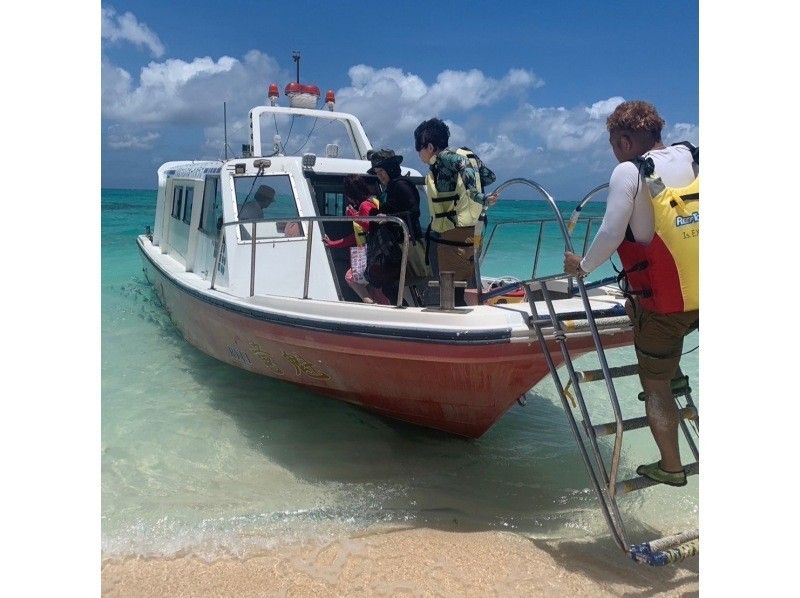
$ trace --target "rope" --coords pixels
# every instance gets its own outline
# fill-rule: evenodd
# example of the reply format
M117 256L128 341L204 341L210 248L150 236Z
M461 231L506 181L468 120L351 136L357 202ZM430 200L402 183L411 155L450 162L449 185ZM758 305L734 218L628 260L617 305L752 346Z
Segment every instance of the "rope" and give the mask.
M695 539L687 543L665 551L663 553L668 564L679 562L690 556L696 556L699 552L699 539Z
M631 546L629 553L633 560L653 566L661 566L679 562L690 556L695 556L699 554L699 530L693 530L645 543Z
M650 541L648 544L652 551L661 551L699 538L699 531L695 529L692 530Z

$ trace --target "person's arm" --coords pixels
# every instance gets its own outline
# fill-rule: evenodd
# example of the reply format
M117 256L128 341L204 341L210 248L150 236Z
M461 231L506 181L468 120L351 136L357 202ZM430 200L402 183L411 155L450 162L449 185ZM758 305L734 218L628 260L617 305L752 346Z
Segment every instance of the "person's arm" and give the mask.
M327 235L323 235L323 242L327 248L347 248L352 247L356 245L356 241L355 234L351 234L347 236L337 240L331 240Z
M460 164L459 173L461 177L468 194L473 201L490 206L497 202L498 194L495 192L488 194L478 191L477 186L477 182L479 175L478 169L472 168L466 158L460 156L462 160Z
M614 170L610 178L606 209L602 223L588 251L580 262L581 269L587 273L591 272L608 260L617 249L623 240L633 212L634 202L637 193L640 186L638 169L632 162L625 162L618 165Z

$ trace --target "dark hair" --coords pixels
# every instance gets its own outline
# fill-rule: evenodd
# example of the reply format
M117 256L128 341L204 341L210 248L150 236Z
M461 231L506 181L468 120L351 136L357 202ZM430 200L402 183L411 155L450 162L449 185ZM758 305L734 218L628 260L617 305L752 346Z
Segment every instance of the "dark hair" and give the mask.
M431 143L437 151L444 149L448 146L450 134L449 127L441 120L437 118L433 118L420 123L414 132L415 146L417 152Z
M660 142L662 129L665 123L652 104L644 101L627 101L618 105L607 119L607 128L608 132L621 131L627 131L641 136L650 137L653 141Z
M390 179L394 179L401 176L401 169L399 164L395 162L390 162L378 167L385 170Z
M358 175L349 175L344 178L344 195L348 198L358 203L366 199L372 195L371 190L364 176Z

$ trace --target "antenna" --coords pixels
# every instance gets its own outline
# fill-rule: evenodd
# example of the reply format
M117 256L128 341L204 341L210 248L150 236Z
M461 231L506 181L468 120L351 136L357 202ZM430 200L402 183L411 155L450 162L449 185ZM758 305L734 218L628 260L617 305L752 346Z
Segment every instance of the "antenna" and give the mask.
M224 120L224 148L225 160L228 161L227 150L228 146L227 139L227 121L226 102L223 102Z
M292 58L296 65L296 82L299 83L300 81L299 77L300 69L300 60L301 56L299 51L293 50L292 54Z

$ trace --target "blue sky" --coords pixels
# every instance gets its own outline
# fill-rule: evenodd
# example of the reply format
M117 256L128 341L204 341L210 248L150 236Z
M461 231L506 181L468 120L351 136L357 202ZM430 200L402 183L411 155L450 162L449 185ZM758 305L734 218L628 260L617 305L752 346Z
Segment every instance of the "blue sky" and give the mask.
M399 2L391 4L295 1L290 12L279 2L201 2L112 2L102 4L101 86L102 90L102 187L155 188L155 169L166 160L220 158L223 145L222 102L227 101L229 144L236 149L247 141L247 110L266 103L265 88L273 80L282 88L294 78L293 49L302 52L301 81L337 91L337 109L359 116L374 146L391 147L405 156L404 165L424 169L413 149L412 129L422 120L436 115L451 124L453 145L470 145L498 175L498 182L517 175L536 179L560 198L572 199L606 179L614 161L606 140L605 117L621 99L647 99L655 104L666 121L665 140L698 140L698 2L536 2Z

